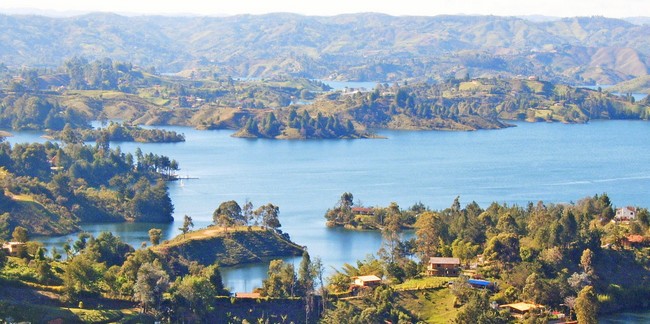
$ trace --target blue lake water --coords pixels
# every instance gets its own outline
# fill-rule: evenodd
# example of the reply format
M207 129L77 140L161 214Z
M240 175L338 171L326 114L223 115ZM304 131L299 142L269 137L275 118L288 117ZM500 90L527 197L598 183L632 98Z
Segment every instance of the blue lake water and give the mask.
M606 192L616 206L634 205L650 207L650 140L650 123L641 121L596 121L588 124L570 125L555 123L517 123L514 128L468 132L440 132L380 131L388 139L287 141L231 138L231 130L201 131L180 127L165 127L185 134L187 142L170 144L112 143L125 151L133 152L138 146L145 152L168 155L178 161L181 168L180 175L199 178L169 184L177 222L173 224L107 224L85 225L84 229L92 233L109 230L136 247L148 239L146 231L152 227L162 228L166 239L175 236L185 213L192 217L197 228L210 224L212 211L223 201L236 200L242 204L247 198L257 206L270 202L279 206L282 228L296 243L307 246L312 258L321 257L329 273L346 262L353 262L377 251L381 244L381 234L373 232L358 232L326 228L323 216L326 210L334 205L344 191L352 192L356 201L368 206L385 206L395 201L404 209L419 201L435 209L447 208L458 195L463 205L475 200L484 208L494 201L520 205L540 200L557 203L576 201L584 197ZM224 269L224 283L234 291L249 291L258 286L266 275L266 264ZM36 133L21 132L7 139L11 142L45 141ZM48 244L61 245L68 237L40 238ZM298 265L299 259L287 259Z

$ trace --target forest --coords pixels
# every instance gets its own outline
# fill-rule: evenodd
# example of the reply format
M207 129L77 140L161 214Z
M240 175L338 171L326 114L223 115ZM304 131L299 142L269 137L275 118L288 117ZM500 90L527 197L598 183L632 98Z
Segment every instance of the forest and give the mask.
M122 317L194 322L209 319L219 322L288 318L298 322L340 323L342 319L356 323L392 322L396 323L437 322L442 314L423 312L418 305L448 308L444 318L456 323L466 323L469 318L480 318L480 323L499 323L510 322L545 323L561 314L585 323L594 323L598 315L646 306L650 288L643 280L650 272L647 263L650 251L646 239L633 241L634 237L648 237L650 214L646 208L637 208L634 219L621 221L606 193L568 204L531 202L524 206L494 203L484 208L473 202L462 208L459 197L445 210L432 210L420 203L404 211L394 204L385 209L381 230L384 240L378 252L327 275L320 259L312 260L304 249L299 267L278 259L271 261L267 277L251 297L232 296L222 284L218 265L233 258L225 254L215 259L209 251L223 245L228 247L219 253L240 253L243 247L260 252L271 247L269 256L295 255L301 251L285 250L282 235L271 241L259 241L263 233L280 234L279 208L271 203L255 208L249 201L242 206L233 200L221 203L213 213L214 226L194 231L192 217L185 216L180 235L169 241L161 241L161 230L153 228L149 232L151 246L134 249L108 232L95 237L82 233L59 249L48 251L38 242L30 241L28 231L20 225L12 230L11 241L26 243L19 253L1 257L0 278L9 293L51 291L57 296L44 304L76 310L72 318L91 316ZM458 258L460 275L438 276L427 274L431 257ZM524 301L544 307L517 317L502 308L492 307ZM358 287L353 283L356 278L370 275L382 281L377 287ZM344 193L336 209L353 209L352 194ZM492 283L493 289L477 289L470 283L478 279ZM3 298L0 309L14 314L12 304ZM51 312L37 304L32 306L41 315ZM414 234L404 238L405 230ZM140 310L135 314L127 315L134 309ZM8 238L6 229L1 235ZM34 319L24 314L23 319Z
M79 136L71 127L67 126L62 143L47 142L43 144L35 143L10 145L7 141L0 142L1 207L5 229L9 231L18 226L26 228L33 234L67 234L78 230L78 224L85 222L119 222L126 221L171 222L173 208L165 181L171 178L179 167L177 162L166 157L138 150L135 154L121 152L119 148L111 148L107 141L97 141L96 145L84 144Z
M392 321L399 322L413 315L407 311L418 307L406 302L408 294L399 291L407 282L419 282L418 288L410 287L411 291L424 291L418 303L443 303L448 299L456 310L456 323L463 323L472 318L481 318L480 323L497 323L515 321L530 323L544 323L553 319L551 310L558 311L583 323L596 323L596 316L626 309L643 308L650 289L644 279L650 272L647 262L650 249L646 243L650 226L650 214L646 208L636 208L636 218L621 222L607 194L595 195L570 204L533 203L523 206L494 203L484 209L473 201L462 208L458 197L447 210L430 210L420 203L403 211L394 202L387 208L354 208L352 193L344 193L335 207L325 214L329 222L359 227L381 229L385 241L377 254L351 264L347 264L329 279L329 294L349 295L351 277L371 274L383 278L383 288L367 292L360 301L339 301L324 313L323 322L334 323L343 318L354 318L354 322ZM460 277L441 281L422 280L430 257L453 257L459 259L463 271ZM545 306L547 311L527 313L523 318L512 318L509 313L491 309L490 302L500 305L522 301ZM467 283L468 278L487 279L499 288L488 291L473 288ZM415 227L414 238L404 239L404 229ZM440 315L431 314L430 320L437 321ZM425 282L435 283L427 289ZM435 302L428 299L436 296Z

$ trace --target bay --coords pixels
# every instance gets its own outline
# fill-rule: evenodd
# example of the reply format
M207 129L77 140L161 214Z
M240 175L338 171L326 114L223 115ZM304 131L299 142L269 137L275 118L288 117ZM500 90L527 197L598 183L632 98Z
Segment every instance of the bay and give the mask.
M475 201L485 208L494 201L521 205L539 201L561 203L576 201L584 197L606 192L616 206L650 206L650 142L646 140L650 131L650 123L639 121L595 121L587 124L569 125L554 123L515 123L517 127L498 130L485 130L470 132L443 132L379 131L388 139L287 141L231 138L232 132L224 130L200 131L182 127L163 127L186 134L186 142L166 144L110 143L126 152L132 152L139 147L144 151L167 155L177 160L181 168L180 175L199 178L169 183L170 194L175 207L175 224L91 224L82 226L85 230L95 234L108 229L136 247L148 239L146 232L151 227L162 228L166 239L176 235L184 214L192 217L197 228L210 225L212 212L221 202L233 199L243 204L247 198L257 206L270 202L279 206L282 228L296 243L307 246L312 258L321 257L329 274L346 262L353 262L377 251L381 244L381 234L374 232L358 232L326 228L323 214L335 204L343 192L353 192L355 202L368 206L385 206L393 201L406 208L420 201L433 209L442 209L450 206L455 197L459 196L462 205ZM259 286L266 275L266 263L223 269L224 283L234 291L249 291ZM20 132L7 139L11 142L45 141L36 133ZM60 245L72 237L38 238L50 245ZM288 262L300 263L299 258L289 258Z

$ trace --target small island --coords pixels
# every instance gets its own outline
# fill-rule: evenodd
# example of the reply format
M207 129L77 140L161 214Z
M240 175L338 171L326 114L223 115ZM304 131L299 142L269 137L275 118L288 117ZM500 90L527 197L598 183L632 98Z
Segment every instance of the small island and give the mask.
M413 229L418 215L428 210L422 203L416 203L407 210L403 210L394 202L387 207L371 207L357 206L353 203L354 198L352 193L346 192L341 195L340 199L332 209L328 209L325 214L327 227L342 227L352 230L382 230L389 229L394 230Z
M194 261L202 265L209 265L217 262L222 266L233 266L248 263L267 261L271 258L277 258L291 256L300 256L304 251L303 247L292 242L277 232L260 226L238 226L230 228L215 226L210 227L182 234L173 239L151 248L153 252L168 259Z

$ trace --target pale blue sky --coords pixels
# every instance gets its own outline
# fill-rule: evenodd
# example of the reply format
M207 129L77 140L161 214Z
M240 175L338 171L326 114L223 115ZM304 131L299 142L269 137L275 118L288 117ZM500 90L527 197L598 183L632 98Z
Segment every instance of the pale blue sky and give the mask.
M618 18L623 17L650 16L650 0L542 0L401 0L317 0L268 0L264 1L244 0L185 0L181 1L163 0L28 0L0 0L0 11L28 8L56 12L82 12L97 11L138 14L163 14L167 15L184 14L210 15L259 14L274 12L290 12L308 15L334 15L343 13L378 12L394 15L414 15L431 16L443 14L472 14L510 16L521 15L542 15L564 17L597 15Z

